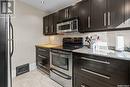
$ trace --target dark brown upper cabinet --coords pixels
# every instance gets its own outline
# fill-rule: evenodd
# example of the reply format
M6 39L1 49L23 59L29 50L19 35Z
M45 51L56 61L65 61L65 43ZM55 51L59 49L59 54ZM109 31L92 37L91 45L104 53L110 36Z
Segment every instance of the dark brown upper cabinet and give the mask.
M91 0L91 13L90 22L91 20L90 26L91 30L89 31L93 31L97 30L95 31L106 28L107 24L106 22L107 18L106 20L107 16L106 12L107 10L107 0Z
M79 10L78 12L79 6L78 4L75 5L70 7L70 11L72 11L68 14L70 14L70 17L78 17L79 15Z
M56 21L55 18L56 20L55 14L51 14L43 18L44 24L44 28L43 26L44 29L43 30L45 35L55 35L56 33L56 23L55 25Z
M125 21L126 27L130 27L130 0L125 0Z
M53 24L54 28L53 26L54 30L53 33L56 34L57 34L57 28L58 16L58 12L57 12L52 15L54 15L53 18L54 16L53 20Z
M70 18L71 16L71 7L72 6L68 7L59 11L58 14L58 22L60 22Z
M112 29L116 29L124 27L121 25L124 25L125 17L125 0L117 0L119 1L111 0L91 0L91 27L92 31L105 30Z
M125 19L124 21L125 15L125 0L117 0L119 1L113 0L107 0L107 4L108 8L106 12L107 16L107 27L111 29L114 28L121 28L124 23Z
M50 15L49 16L49 33L52 34L54 30L53 20L54 16L53 18L54 15L52 14Z
M60 10L57 12L48 16L44 17L44 34L47 35L51 35L56 34L56 26L58 22L61 22L71 18L78 17L79 19L79 32L82 33L91 32L102 31L115 30L122 29L126 30L124 28L128 29L130 26L130 0L117 0L119 1L111 0L82 0L82 1L72 6L70 6L61 10Z
M90 1L92 0L85 0L83 1L78 3L77 5L78 9L79 21L79 32L82 33L87 32L90 28Z
M45 34L45 35L49 33L49 17L47 16L43 18L43 34Z

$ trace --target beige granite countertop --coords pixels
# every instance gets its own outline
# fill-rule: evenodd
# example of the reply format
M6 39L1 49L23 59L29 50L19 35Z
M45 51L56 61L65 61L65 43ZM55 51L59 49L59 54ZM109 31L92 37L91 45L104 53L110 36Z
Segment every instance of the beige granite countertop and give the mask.
M36 45L36 47L40 47L49 48L61 47L61 45L55 44L38 44L40 45Z
M73 50L73 52L87 54L94 55L107 57L112 58L124 60L129 60L130 62L130 52L124 52L126 51L122 52L118 52L113 50L103 50L105 49L95 50L89 49L86 47L84 47L79 49Z

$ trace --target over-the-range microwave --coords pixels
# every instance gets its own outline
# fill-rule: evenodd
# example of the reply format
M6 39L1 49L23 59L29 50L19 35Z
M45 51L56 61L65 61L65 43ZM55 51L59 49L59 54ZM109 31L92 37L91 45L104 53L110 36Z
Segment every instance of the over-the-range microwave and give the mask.
M61 33L74 32L78 32L78 19L74 19L69 21L58 23L57 26L57 33Z

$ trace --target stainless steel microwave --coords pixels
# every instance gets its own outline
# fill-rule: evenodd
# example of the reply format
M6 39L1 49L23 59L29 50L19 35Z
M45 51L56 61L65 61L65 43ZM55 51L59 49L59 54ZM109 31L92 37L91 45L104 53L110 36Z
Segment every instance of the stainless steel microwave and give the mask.
M58 23L57 26L57 33L61 33L74 32L78 32L78 19L74 19L69 21Z

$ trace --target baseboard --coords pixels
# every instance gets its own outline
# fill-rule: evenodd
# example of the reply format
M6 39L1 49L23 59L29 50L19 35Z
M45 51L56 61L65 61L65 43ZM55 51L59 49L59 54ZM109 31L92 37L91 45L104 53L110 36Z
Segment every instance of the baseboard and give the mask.
M32 63L28 65L30 66L29 67L30 71L32 71L36 69L36 63ZM15 78L16 76L16 69L14 70L12 70L12 78Z
M16 76L16 69L14 70L12 70L12 78L15 78Z

